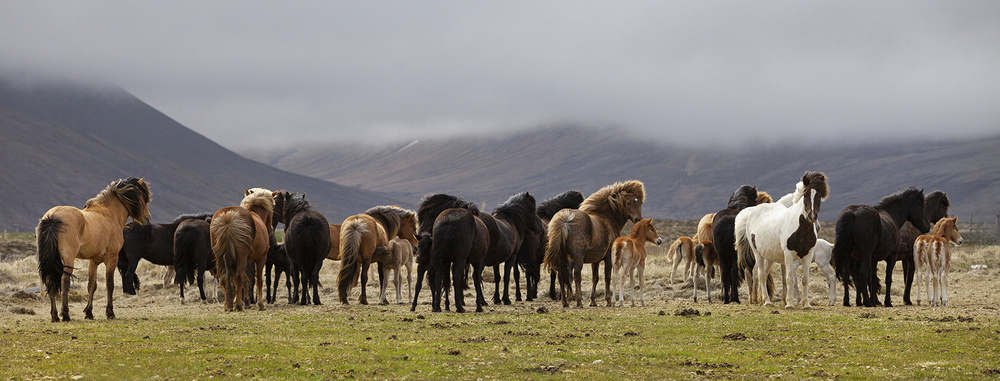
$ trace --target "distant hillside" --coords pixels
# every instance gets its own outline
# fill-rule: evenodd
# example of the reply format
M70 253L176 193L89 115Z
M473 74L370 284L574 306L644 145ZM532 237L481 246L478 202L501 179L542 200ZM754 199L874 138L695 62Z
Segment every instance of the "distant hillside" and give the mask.
M986 218L992 222L1000 209L1000 137L970 141L886 143L859 145L808 145L721 150L658 145L645 142L613 129L588 129L570 126L540 129L492 139L487 138L422 141L388 147L327 146L302 148L245 155L282 169L366 189L387 192L402 198L415 199L428 192L447 192L489 204L489 210L515 192L529 190L539 198L547 198L570 188L589 193L615 181L638 178L646 184L648 198L644 206L644 215L659 218L692 219L724 208L731 192L742 184L753 184L777 197L793 191L795 184L806 170L822 171L828 174L832 197L822 205L821 220L835 220L838 213L848 204L873 204L882 197L910 185L947 192L953 202L952 212L966 222L971 211L979 222Z
M413 205L375 192L361 190L283 171L243 158L183 126L121 89L111 85L94 85L52 80L23 80L0 77L0 191L3 195L0 205L0 229L12 231L32 231L44 212L54 205L71 205L79 207L114 180L125 176L141 176L151 183L153 198L150 208L154 222L169 222L179 214L217 210L222 206L237 205L242 198L244 188L259 187L307 192L307 199L331 220L338 220L376 205L387 204Z

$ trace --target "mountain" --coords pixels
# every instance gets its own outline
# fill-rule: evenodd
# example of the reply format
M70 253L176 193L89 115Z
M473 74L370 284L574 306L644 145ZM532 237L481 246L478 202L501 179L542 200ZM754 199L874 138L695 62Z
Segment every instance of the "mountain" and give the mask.
M839 212L849 204L874 204L884 196L911 185L949 193L953 212L966 222L972 212L977 221L993 221L1000 208L1000 137L962 141L920 142L911 141L852 144L790 144L735 148L705 148L685 145L679 140L672 145L655 144L615 129L592 129L573 126L556 126L491 138L468 138L404 143L391 146L317 146L243 154L247 156L289 171L414 200L429 192L447 192L488 205L490 209L516 192L531 191L539 200L573 188L588 194L616 181L638 179L645 183L647 194L643 215L656 218L695 219L724 208L731 193L741 184L753 184L777 198L791 191L806 170L826 172L832 196L822 205L820 219L835 220Z
M412 205L381 193L349 187L276 169L242 157L185 127L116 86L49 79L26 79L0 74L0 191L3 195L0 205L0 229L12 231L32 231L40 218L51 206L68 205L80 207L115 179L129 176L144 177L150 184L154 199L149 206L153 222L170 222L179 214L213 211L225 206L239 205L245 188L257 187L305 192L311 204L333 222L338 222L350 215L361 212L372 206L387 204Z

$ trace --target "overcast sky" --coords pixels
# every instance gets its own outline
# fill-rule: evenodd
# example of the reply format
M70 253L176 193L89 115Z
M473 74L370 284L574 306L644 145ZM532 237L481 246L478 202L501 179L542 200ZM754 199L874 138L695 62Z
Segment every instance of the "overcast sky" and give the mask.
M242 149L321 141L362 142L391 141L521 129L563 122L623 127L636 136L666 143L690 144L840 139L970 137L1000 133L1000 2L859 1L673 2L666 1L556 2L383 1L321 2L188 1L50 2L0 0L0 66L111 81L187 126L228 147Z

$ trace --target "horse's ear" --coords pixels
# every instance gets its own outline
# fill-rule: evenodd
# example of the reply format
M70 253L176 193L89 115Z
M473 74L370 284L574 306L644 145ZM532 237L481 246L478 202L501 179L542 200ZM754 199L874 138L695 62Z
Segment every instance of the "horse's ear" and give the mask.
M801 180L804 186L808 186L810 182L809 176L810 172L807 171L803 176Z
M248 196L250 193L249 189L246 189L245 187L245 196Z
M306 198L306 193L303 193L302 198L304 201Z

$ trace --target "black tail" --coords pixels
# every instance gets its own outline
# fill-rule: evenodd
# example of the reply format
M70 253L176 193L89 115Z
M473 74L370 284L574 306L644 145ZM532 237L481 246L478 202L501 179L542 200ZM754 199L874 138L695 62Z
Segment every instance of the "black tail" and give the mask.
M195 255L196 247L201 233L196 229L182 226L175 231L174 240L174 253L175 283L182 284L193 284L195 280L197 267Z
M49 216L40 220L36 230L38 255L38 264L39 274L44 285L49 295L53 297L61 292L62 275L67 273L59 251L58 242L58 234L62 231L63 221L53 216Z
M841 213L836 223L835 232L835 244L832 251L831 260L831 266L835 269L836 278L844 284L845 288L852 284L851 280L851 270L859 267L859 261L850 254L856 250L853 238L853 229L855 217L852 213Z

